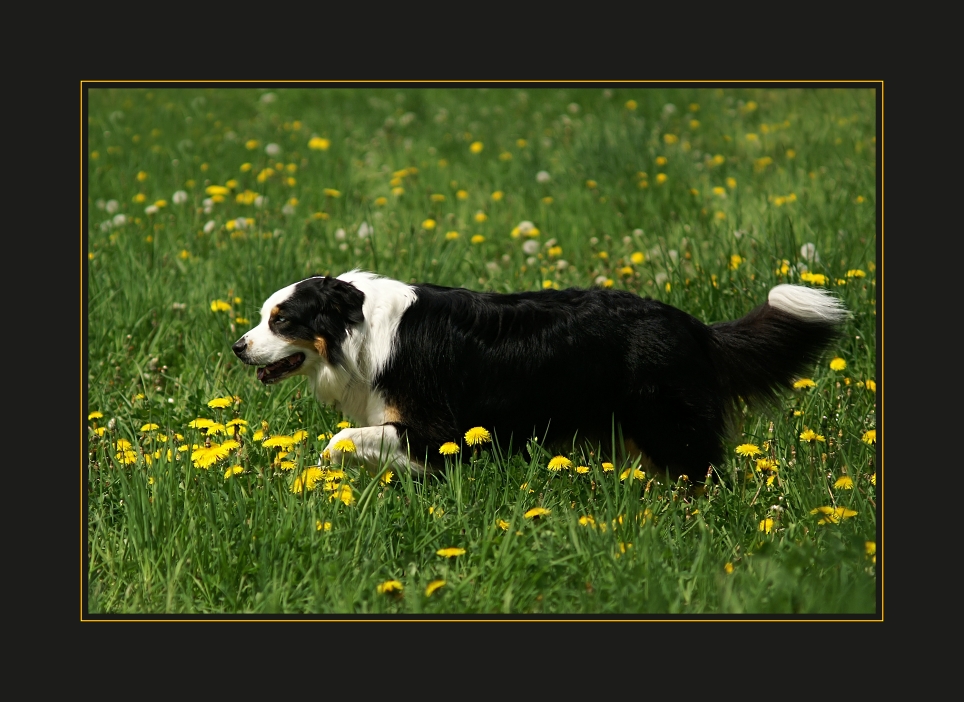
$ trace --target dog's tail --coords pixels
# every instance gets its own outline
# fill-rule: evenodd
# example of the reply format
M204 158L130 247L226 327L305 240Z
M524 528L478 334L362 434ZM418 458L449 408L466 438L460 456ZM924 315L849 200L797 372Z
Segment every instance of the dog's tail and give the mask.
M774 400L779 390L789 387L793 381L810 372L820 357L840 335L841 325L850 315L839 299L826 291L796 285L780 284L771 289L766 302L740 319L711 325L720 371L732 397L738 396L749 402Z

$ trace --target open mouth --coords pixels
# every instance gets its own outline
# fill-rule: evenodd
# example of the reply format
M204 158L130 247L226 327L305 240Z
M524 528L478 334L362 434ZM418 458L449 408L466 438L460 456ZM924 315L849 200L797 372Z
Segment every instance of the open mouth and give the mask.
M298 352L266 366L257 369L257 378L264 384L271 384L279 381L291 374L302 365L306 357L304 353Z

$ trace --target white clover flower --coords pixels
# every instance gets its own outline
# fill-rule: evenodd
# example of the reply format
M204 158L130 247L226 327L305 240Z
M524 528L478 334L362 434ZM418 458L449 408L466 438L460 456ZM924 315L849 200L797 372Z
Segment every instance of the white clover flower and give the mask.
M677 109L675 105L671 103L668 103L663 106L662 111L664 115L670 115L675 113Z
M373 233L373 229L368 223L363 221L361 225L359 226L357 234L359 238L365 238Z
M529 256L526 260L527 265L531 266L535 266L538 262L537 258L533 256Z
M569 267L570 264L564 259L558 259L555 264L557 270L562 271Z
M259 195L255 198L254 203L255 207L260 208L264 206L268 201L267 197Z
M152 204L148 206L144 209L145 214L151 215L155 214L160 210L157 206Z
M594 283L597 285L603 285L607 281L607 277L604 275L600 275L595 278Z
M534 224L530 221L526 220L519 223L517 226L520 235L526 235L530 232L535 228Z
M522 249L525 254L532 255L536 253L539 249L539 242L534 239L527 239L522 245Z
M803 259L812 263L819 262L819 256L813 243L808 242L803 245L800 250L800 254Z
M105 208L105 202L102 198L98 198L95 202L96 207L99 209L104 210Z
M127 219L125 215L121 213L114 215L112 222L115 227L123 226L126 223Z
M296 208L289 203L282 207L282 213L287 216L293 216L296 212Z
M500 267L496 261L490 261L485 264L487 270L491 273L496 273L500 271Z
M260 96L260 102L264 104L269 104L275 102L277 98L276 94L272 92L268 92Z
M548 183L551 179L550 175L547 171L543 170L536 173L536 179L538 183Z
M216 226L216 222L214 220L210 220L204 225L203 229L204 233L209 234L214 230Z
M242 230L247 228L248 224L245 218L239 217L234 220L235 228Z
M107 212L112 214L116 212L119 208L119 202L115 199L111 199L104 204L104 208Z
M281 152L281 148L278 144L274 143L268 143L265 148L265 153L268 155L273 157L279 155Z
M580 108L579 104L578 104L574 102L569 104L567 108L570 113L572 114L576 114L579 112Z
M664 272L658 272L655 277L655 281L658 285L662 286L668 279L668 274Z
M172 196L172 202L175 204L182 204L186 202L188 198L188 194L183 190L177 190Z
M338 228L334 234L335 239L339 241L343 241L346 237L346 231L342 228Z

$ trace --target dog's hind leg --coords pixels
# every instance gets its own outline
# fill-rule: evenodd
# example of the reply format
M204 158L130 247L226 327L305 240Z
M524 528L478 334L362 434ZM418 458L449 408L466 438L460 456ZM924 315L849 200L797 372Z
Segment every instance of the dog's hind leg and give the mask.
M406 448L403 444L395 427L390 424L376 426L344 429L334 435L321 455L322 459L327 459L336 464L353 459L364 465L370 474L374 474L384 467L392 467L398 470L409 470L415 473L423 473L425 468L409 458Z

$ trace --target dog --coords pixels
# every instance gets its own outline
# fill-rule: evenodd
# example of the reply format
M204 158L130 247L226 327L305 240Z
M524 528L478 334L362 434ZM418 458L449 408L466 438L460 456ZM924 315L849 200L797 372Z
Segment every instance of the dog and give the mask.
M295 375L305 375L316 399L344 413L358 426L335 433L322 455L336 462L346 458L345 446L371 472L389 467L434 473L444 466L440 445L459 441L469 429L482 426L503 442L522 444L534 436L546 444L571 445L576 436L598 446L613 446L615 436L626 453L675 477L686 475L699 483L724 457L724 446L742 401L752 404L774 400L833 344L849 314L838 298L822 290L787 284L772 287L765 302L737 320L708 324L668 304L629 292L602 288L551 290L502 294L427 284L409 284L356 269L339 276L313 276L274 292L262 305L260 322L231 346L242 363L257 366L257 379L268 385Z

